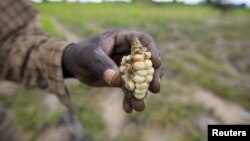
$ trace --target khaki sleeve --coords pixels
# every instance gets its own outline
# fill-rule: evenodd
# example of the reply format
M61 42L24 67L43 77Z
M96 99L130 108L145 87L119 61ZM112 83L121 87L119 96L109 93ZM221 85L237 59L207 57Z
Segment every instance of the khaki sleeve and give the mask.
M64 83L63 79L62 62L61 63L63 51L70 43L62 41L57 40L48 36L41 32L38 22L37 17L37 11L33 8L30 0L0 0L0 79L9 80L23 85L28 88L40 88L48 91L52 93L56 94L63 104L70 107L69 95Z
M32 27L24 30L14 35L9 37L0 47L0 75L2 79L13 81L22 84L28 88L40 88L56 94L63 103L68 107L70 103L68 92L64 84L63 72L62 67L62 57L63 51L70 43L64 41L60 41L46 35L41 32L37 29Z

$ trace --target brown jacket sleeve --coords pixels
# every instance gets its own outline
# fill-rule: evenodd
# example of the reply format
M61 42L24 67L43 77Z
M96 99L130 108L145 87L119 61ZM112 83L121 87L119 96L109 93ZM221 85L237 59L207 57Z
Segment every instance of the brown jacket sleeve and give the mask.
M62 102L67 105L69 104L69 100L68 93L63 81L62 63L61 61L64 48L70 44L63 41L56 40L42 33L36 23L36 12L31 6L30 2L23 0L2 0L0 3L0 71L0 78L2 79L14 81L22 84L27 87L31 88L36 87L47 90L50 92L57 94Z

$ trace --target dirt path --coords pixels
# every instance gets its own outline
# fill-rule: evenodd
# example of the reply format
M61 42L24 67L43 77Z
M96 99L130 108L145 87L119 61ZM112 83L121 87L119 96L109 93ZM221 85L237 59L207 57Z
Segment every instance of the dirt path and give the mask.
M110 139L113 140L117 137L118 137L122 129L122 127L125 121L125 117L126 115L122 108L122 104L123 96L122 91L119 89L111 88L113 89L107 89L103 94L99 94L102 95L101 99L101 106L103 109L103 111L102 116L108 128L110 135Z
M7 96L13 96L17 93L15 91L17 86L17 85L9 81L0 81L0 95Z
M196 87L188 88L190 90L188 90L191 97L191 98L197 102L202 103L204 106L205 107L213 110L216 117L226 124L245 124L250 123L250 112L246 110L237 104L235 103L224 100L221 98L212 93L201 89Z
M143 139L141 140L146 141L167 141L170 139L168 138L173 136L171 135L170 137L169 133L165 130L159 127L153 127L149 128L145 128L144 132L143 133Z
M71 137L70 133L68 131L67 127L66 127L62 125L58 126L55 126L47 128L46 130L39 135L35 141L68 141L72 140Z

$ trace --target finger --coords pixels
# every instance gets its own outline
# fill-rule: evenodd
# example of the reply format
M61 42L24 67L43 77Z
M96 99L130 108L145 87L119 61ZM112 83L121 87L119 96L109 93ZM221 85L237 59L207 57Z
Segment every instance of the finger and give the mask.
M145 108L145 104L143 99L141 100L135 98L131 92L124 87L122 87L123 90L125 95L123 103L124 110L128 113L132 112L133 109L138 112L140 112L144 110Z
M143 45L150 51L152 55L151 58L153 65L154 68L157 69L161 66L161 62L158 51L157 47L153 39L150 35L141 33L141 34L140 38L139 38L142 44Z
M111 86L117 87L121 86L122 82L122 80L120 72L116 69L117 70L112 69L108 69L104 71L104 73L103 77L106 83L107 83Z
M145 105L144 100L140 100L135 98L134 96L131 100L131 104L133 109L138 112L140 112L144 110L145 109Z
M159 93L160 91L160 81L159 76L155 73L153 77L153 79L150 84L149 89L152 93Z
M132 106L130 100L125 96L124 95L123 103L123 107L124 111L128 113L132 113L132 109L133 111Z
M132 94L125 88L123 87L122 89L124 93L123 106L124 111L128 113L132 113L133 109L131 103Z
M157 47L153 39L150 35L144 33L136 32L130 32L126 31L128 32L122 32L121 35L124 35L120 37L126 36L126 40L123 39L123 41L127 43L130 47L131 45L131 43L133 39L138 38L142 44L143 46L147 47L147 49L151 52L152 56L151 59L153 63L153 67L156 69L157 69L161 66L161 62L158 51Z
M158 68L160 69L155 70L153 77L153 79L150 84L149 89L152 93L159 93L160 91L160 81L162 77L163 73L162 74L163 70L162 72L162 67Z

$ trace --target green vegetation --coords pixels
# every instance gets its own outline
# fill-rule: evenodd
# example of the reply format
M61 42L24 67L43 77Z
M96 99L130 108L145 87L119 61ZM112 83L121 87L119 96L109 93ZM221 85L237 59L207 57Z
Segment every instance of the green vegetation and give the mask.
M42 24L41 25L42 27L44 32L48 32L51 34L49 35L56 36L59 38L62 38L63 36L61 32L57 30L59 29L56 28L56 23L54 22L53 17L51 17L48 15L42 15L41 17L41 21L44 21L40 23Z
M192 119L196 117L199 114L205 113L209 111L204 110L201 105L192 103L183 103L182 101L174 100L174 101L170 98L168 99L163 97L167 97L167 95L161 94L163 95L156 96L151 98L151 100L147 102L147 109L143 114L137 113L130 117L132 121L142 120L146 124L152 124L165 127L168 128L172 128L177 125L181 125L185 127L192 126L193 126L193 124Z
M181 128L182 130L178 132L179 136L174 139L177 140L191 140L189 141L199 140L201 136L199 133L200 131L195 127L196 123L196 118L200 115L205 115L209 113L211 114L211 111L205 109L200 105L196 103L189 103L181 101L177 99L173 100L173 95L163 94L152 97L151 97L149 101L147 103L147 110L146 110L142 113L135 113L131 115L133 116L129 116L129 120L134 124L138 126L142 126L141 130L146 127L152 127L156 126L159 127L163 127L163 129L172 129Z
M61 111L56 112L50 115L46 114L45 108L43 104L40 100L43 96L41 92L34 90L26 90L22 87L18 87L16 91L16 95L14 96L3 96L1 101L4 106L9 108L10 110L14 115L15 119L16 127L19 132L26 133L26 140L30 139L36 135L36 133L40 131L43 127L53 125L57 123L58 123L61 118Z
M249 102L250 98L247 88L243 87L238 84L234 84L235 82L234 78L226 68L221 67L219 63L214 61L206 60L201 56L192 53L188 54L181 53L183 54L180 55L186 59L184 60L190 60L195 64L191 65L178 58L171 58L167 61L169 62L168 68L176 73L178 73L177 75L181 82L185 84L194 83L206 89L211 91L220 96L227 99L238 102L248 109L250 108ZM231 83L225 82L227 81L222 79L229 79Z
M167 129L173 129L179 126L185 130L176 140L188 140L193 141L200 140L201 136L200 131L195 126L195 119L198 115L205 114L212 114L212 112L195 103L187 103L170 98L174 95L182 97L182 86L197 85L225 99L238 103L248 109L250 109L249 99L250 101L249 88L245 83L248 78L243 76L250 72L244 69L245 74L237 70L233 65L231 61L237 62L246 60L247 54L240 48L235 48L235 45L240 46L247 50L246 46L250 44L249 40L250 32L249 24L250 20L249 10L238 9L230 11L227 15L223 15L217 10L205 5L199 6L188 6L180 4L168 4L164 5L150 4L125 4L121 3L87 4L67 4L61 3L56 5L50 4L40 4L36 6L41 12L44 18L41 23L46 23L53 19L61 23L72 32L76 33L79 37L86 38L112 28L122 28L146 32L153 36L160 47L159 49L162 59L165 74L162 81L163 86L161 92L158 96L151 98L147 103L147 107L146 111L128 116L130 123L128 128L134 134L124 135L118 138L118 140L140 140L141 129L137 124L142 122L142 127L157 125ZM44 26L45 30L52 35L56 35L53 30L46 30L49 26ZM104 127L97 122L100 128ZM84 120L89 120L83 117ZM93 119L97 120L94 116Z
M146 103L146 110L141 113L135 113L127 116L128 123L127 128L130 132L122 135L116 139L122 141L128 140L133 141L142 140L140 136L143 132L142 127L160 126L165 130L173 130L178 127L182 129L176 141L196 141L201 139L201 131L195 127L197 116L202 115L213 115L213 112L194 102L179 100L184 96L182 88L191 85L195 85L213 93L226 100L235 102L250 111L250 106L249 83L249 68L245 67L236 67L249 60L250 30L250 10L238 9L230 11L227 15L223 15L218 11L208 6L203 5L197 6L188 6L180 4L167 4L163 5L153 4L132 4L118 3L88 4L46 3L35 5L41 13L41 24L44 31L51 35L62 39L67 37L57 26L57 22L61 24L80 37L84 39L91 36L113 28L122 28L146 32L154 37L159 48L164 69L164 76L162 82L162 89L159 95L150 97ZM14 101L3 97L6 105L11 108L16 116L17 124L18 129L33 134L33 131L38 130L45 125L49 125L56 124L60 119L61 113L56 113L50 116L44 115L44 110L42 104L38 102L40 95L35 91L29 91L18 88L18 95ZM108 133L107 128L101 116L100 98L98 99L99 90L83 85L70 85L69 87L72 94L72 99L79 110L80 115L80 119L88 133L93 140L104 140L108 138Z
M92 91L90 90L92 89L84 85L78 84L70 87L70 91L75 95L72 97L72 102L73 100L78 110L80 120L83 126L83 127L87 129L87 133L91 140L99 141L100 140L106 140L104 139L108 137L106 126L104 123L102 118L101 115L100 105L96 104L98 103L98 97L97 93L86 93L85 95L86 90L88 92Z
M154 4L150 5L136 4L117 4L113 3L99 4L72 4L61 3L57 4L40 4L36 7L41 10L43 19L43 23L48 23L47 18L55 18L67 26L71 30L75 33L77 33L81 36L87 37L94 34L98 33L107 29L114 28L138 29L141 31L149 32L152 35L158 40L161 39L166 39L166 37L174 38L174 36L171 36L171 30L175 30L170 26L173 24L179 24L178 28L184 28L183 32L187 34L192 34L192 35L201 37L199 32L206 32L206 28L204 30L202 24L205 23L213 17L220 16L219 12L207 6L187 6L179 4L175 5L158 5ZM248 10L237 10L232 13L236 21L241 18L238 16L248 16ZM229 23L228 27L234 26ZM166 31L162 33L157 31ZM218 25L219 29L222 26ZM240 25L239 25L239 27L245 27ZM194 24L197 25L194 28ZM46 30L49 27L45 27Z

